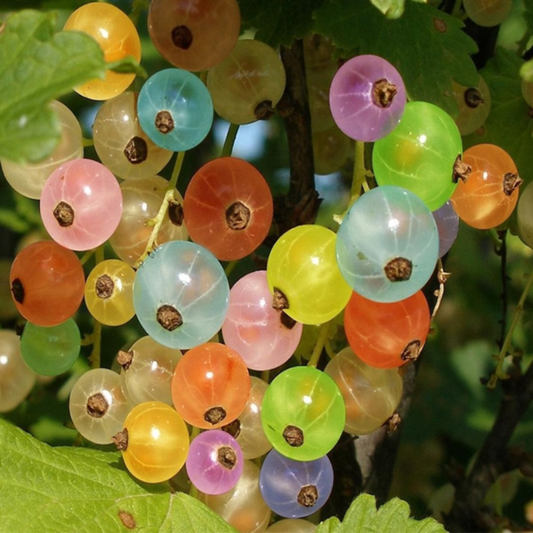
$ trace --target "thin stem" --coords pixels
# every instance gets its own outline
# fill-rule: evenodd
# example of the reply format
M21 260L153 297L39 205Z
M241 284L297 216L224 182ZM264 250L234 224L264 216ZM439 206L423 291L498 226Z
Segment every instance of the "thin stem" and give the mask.
M135 268L139 267L149 254L153 252L156 246L156 242L158 234L168 210L169 205L174 202L174 192L182 166L185 152L179 152L177 156L173 172L163 199L156 217L146 222L146 226L153 226L152 232L148 240L145 250L134 266Z
M101 360L101 345L102 325L99 321L95 320L93 332L91 337L92 339L93 348L91 353L89 357L89 362L92 369L99 368Z
M236 138L239 127L240 125L231 123L229 127L223 147L221 154L221 157L226 157L231 156Z
M82 145L85 149L85 147L90 147L94 145L94 143L93 139L85 138L83 138L82 141Z
M185 152L178 152L175 163L172 173L171 178L168 185L167 190L171 190L173 191L176 187L183 163Z
M95 251L95 249L85 252L85 253L80 259L80 261L81 265L85 265L86 262L94 255Z
M506 379L508 376L503 371L503 365L511 346L512 337L515 329L519 322L521 317L526 299L533 284L533 271L529 276L529 277L516 308L508 331L500 351L496 357L497 361L497 365L495 371L491 376L487 385L491 389L496 386L498 379Z
M461 8L463 0L455 0L455 2L452 10L451 15L462 20L464 16L464 12L461 11Z
M237 260L233 260L235 261L231 261L226 265L225 270L226 277L228 277L233 271L238 264L240 262Z
M332 347L329 338L327 338L324 347L326 352L330 359L333 359L336 355Z
M200 72L199 77L200 79L203 83L205 85L207 84L208 70L205 70Z
M192 442L200 433L200 428L196 427L197 426L193 426L191 427L190 442Z
M95 259L97 264L103 262L105 258L104 253L104 245L101 245L94 250L95 254Z
M355 154L353 174L349 207L358 199L361 194L361 189L366 182L365 154L365 143L357 140L355 143Z
M267 383L271 382L270 381L270 370L263 370L261 374L261 379Z
M431 317L431 321L432 323L440 307L444 294L444 285L451 275L450 273L444 271L443 266L442 260L439 258L437 263L438 267L438 271L437 276L439 283L439 289L434 293L437 298Z
M318 338L315 346L308 363L307 366L314 367L316 368L321 355L327 340L329 336L329 331L332 320L325 323L321 326Z

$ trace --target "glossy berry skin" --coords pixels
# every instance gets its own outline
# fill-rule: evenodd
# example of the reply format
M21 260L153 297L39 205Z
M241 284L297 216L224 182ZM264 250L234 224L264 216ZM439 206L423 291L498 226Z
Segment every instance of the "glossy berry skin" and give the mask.
M488 144L482 144L471 147L465 152L464 161L473 168L466 182L460 182L451 199L452 204L459 217L467 224L477 229L488 229L496 227L506 221L513 211L517 203L519 194L518 187L519 182L515 181L518 176L518 171L513 160L506 151L496 145Z
M329 458L325 456L313 461L295 461L283 456L273 449L266 457L261 468L259 484L263 497L271 509L278 515L288 518L300 518L311 515L324 505L330 496L333 485L333 469Z
M75 253L52 241L39 241L26 247L16 256L11 268L10 279L12 294L17 309L24 318L38 326L56 326L74 315L82 301L85 282L83 268Z
M227 315L222 326L222 331L225 343L239 353L249 368L255 370L266 370L275 368L285 363L293 354L300 340L303 328L302 324L284 319L281 313L272 307L272 297L268 285L266 271L256 271L242 277L230 290L230 301Z
M222 494L233 488L241 477L243 466L243 458L241 449L236 440L229 434L221 430L214 429L199 434L191 443L186 463L187 474L192 484L199 490L207 494Z
M141 56L141 49L140 38L134 25L125 13L109 3L93 2L82 6L73 12L65 23L64 30L80 31L89 34L100 46L104 54L104 59L108 63L117 61L131 55L139 63ZM104 80L98 79L90 81L74 89L81 95L94 100L107 100L125 91L135 78L135 73L125 74L117 73L107 70Z
M250 378L245 364L241 357L234 351L222 344L211 342L190 349L182 358L176 367L172 382L172 397L175 408L188 423L197 427L207 429L217 429L235 420L243 411L250 394Z
M18 164L8 160L1 160L2 170L6 179L14 190L29 198L36 199L40 198L43 187L50 174L58 167L68 161L83 157L83 143L81 127L74 114L61 102L54 100L49 105L57 115L61 125L61 138L53 153L40 162L32 164Z
M20 338L14 331L5 329L0 331L0 413L8 412L14 409L25 399L32 389L36 381L36 375L25 363L21 355L20 348Z
M133 285L135 277L135 271L127 264L118 260L112 259L98 263L88 276L85 288L85 301L88 309L92 316L104 325L116 326L124 324L134 317L135 311L133 305Z
M330 106L333 117L338 127L349 137L356 140L366 142L372 142L382 138L390 133L398 124L403 114L406 102L406 96L404 84L401 76L394 66L384 59L374 55L359 55L347 61L339 68L332 81L330 91Z
M266 533L316 533L317 525L308 520L300 519L283 519L276 522L270 526L266 529Z
M512 9L512 0L464 0L463 5L466 13L470 19L478 25L484 27L493 27L502 23L508 16Z
M517 207L517 212L518 234L523 243L533 249L533 187L530 182L523 190L520 195Z
M132 358L128 364L123 366L121 373L121 383L124 394L134 406L147 401L159 401L172 406L171 385L174 370L182 355L181 351L169 348L158 343L149 336L145 336L135 342L128 351Z
M234 488L227 492L219 495L209 495L199 492L197 498L206 505L238 531L245 532L262 532L267 528L272 513L262 496L259 487L259 481L260 469L253 462L246 460L244 463L243 472L239 481Z
M210 250L219 260L230 261L243 258L258 248L267 235L272 222L273 210L273 200L267 182L256 168L244 160L233 157L223 157L212 160L200 168L190 181L185 194L183 206L186 226L192 240Z
M436 223L439 236L439 250L438 255L440 259L448 252L457 238L459 226L459 218L453 207L451 201L449 201L432 213Z
M312 138L314 159L315 173L319 175L325 175L340 171L347 162L353 151L353 142L335 125L322 131L313 131Z
M124 422L131 408L121 389L119 374L107 369L99 368L90 370L80 377L72 389L69 401L69 409L71 418L77 431L86 439L97 444L110 444L114 435L123 428Z
M97 247L107 241L119 224L122 212L122 197L119 185L113 174L99 162L87 159L76 159L60 166L50 175L45 184L41 195L40 210L44 225L51 237L61 245L73 250L82 251Z
M268 387L267 383L258 377L250 376L251 385L250 394L243 410L235 421L221 428L235 437L241 449L245 459L254 459L265 455L272 447L263 430L261 420L261 408L264 395Z
M194 243L182 241L172 241L162 245L144 261L137 271L134 287L134 307L138 318L145 331L159 343L172 348L188 349L208 341L220 329L227 312L229 301L229 287L226 275L217 259L206 249Z
M215 111L224 119L235 124L247 124L262 118L268 118L272 113L272 109L280 100L285 88L286 79L284 67L278 54L274 49L262 42L255 40L244 39L238 41L232 53L218 65L209 71L207 82L207 86L212 97Z
M352 206L344 218L337 235L337 258L340 270L352 289L367 298L379 302L393 302L407 298L423 287L433 272L437 260L439 241L435 220L426 205L414 194L403 188L391 186L380 186L361 196Z
M344 431L354 435L363 435L371 433L379 428L391 417L398 406L402 396L403 388L403 383L397 368L377 368L367 364L355 354L350 347L346 347L333 358L327 365L324 372L330 376L340 388L346 407L346 422Z
M435 105L424 102L411 102L406 105L401 121L395 130L375 143L373 153L373 166L376 180L379 185L393 185L405 188L419 196L431 211L438 209L449 199L457 185L453 175L455 162L462 153L462 140L457 126L447 113Z
M345 425L345 406L340 390L331 378L314 367L294 367L280 373L271 383L264 396L261 413L263 428L268 439L277 451L289 458L298 461L313 461L327 454L338 441Z
M211 97L206 87L198 77L184 70L178 69L166 69L157 72L146 81L139 94L137 111L141 127L156 145L171 151L185 151L195 147L203 141L211 128L213 120L213 107Z
M69 370L77 359L81 349L81 337L79 329L75 321L71 318L61 324L51 327L45 327L37 326L29 322L25 325L20 344L21 354L26 364L36 373L47 376L57 376Z
M126 181L120 185L123 198L123 212L118 226L109 241L116 254L126 263L133 266L139 259L144 252L153 229L149 221L156 217L168 187L168 181L158 176ZM174 193L175 206L174 211L178 216L171 219L168 211L164 217L156 241L160 244L175 240L187 240L187 231L183 220L182 211L183 199L180 194L175 188Z
M240 31L240 11L236 0L153 0L150 4L150 8L148 16L148 28L151 40L156 48L166 60L175 66L189 71L200 71L210 69L227 57L236 44Z
M288 231L279 238L270 252L267 265L267 280L272 293L276 289L285 295L288 305L284 310L291 318L304 324L320 324L328 321L342 311L350 296L351 290L340 272L335 259L335 251L336 235L329 229L315 225L302 225Z
M136 478L147 483L159 483L167 480L176 475L183 466L185 462L189 448L189 434L185 423L178 413L171 407L161 402L145 402L134 407L124 421L124 427L127 431L127 447L122 454L127 469Z
M370 365L381 368L392 368L400 366L412 358L416 358L424 345L429 332L430 322L430 313L426 298L420 290L411 296L398 302L387 303L371 301L356 293L353 294L345 310L344 321L345 331L350 345L359 358Z
M459 108L459 116L454 120L462 136L473 133L482 126L490 113L491 105L491 97L490 90L484 79L480 75L479 81L476 87L468 87L460 85L452 80L452 85L453 95Z
M100 107L94 121L93 128L93 136L94 146L100 160L113 174L122 179L130 179L149 178L160 172L166 165L172 156L172 152L156 145L141 128L137 114L137 108L138 92L126 92L106 102Z

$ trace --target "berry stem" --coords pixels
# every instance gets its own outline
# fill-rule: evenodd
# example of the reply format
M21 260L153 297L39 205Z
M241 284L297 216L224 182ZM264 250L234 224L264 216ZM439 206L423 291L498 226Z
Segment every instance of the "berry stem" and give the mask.
M238 264L240 262L237 260L233 260L235 261L230 261L226 266L224 270L225 270L226 277L230 277L229 276L233 271Z
M330 325L332 324L332 320L321 325L320 330L317 341L310 358L307 366L316 368L318 364L321 355L329 336L330 330Z
M496 357L497 361L497 365L495 371L491 376L486 387L494 389L499 379L505 379L509 376L503 372L503 365L511 346L512 337L515 329L519 322L523 312L526 299L533 284L533 271L529 275L528 280L517 305L508 331L500 351Z
M91 336L93 347L92 351L89 357L89 362L92 369L100 368L101 354L101 345L102 325L99 321L95 320L94 325L93 332Z
M231 123L229 127L223 147L221 154L221 157L227 157L231 156L239 127L239 125Z
M94 143L93 139L85 138L83 138L82 141L82 145L84 148L87 147L91 147L95 144Z
M349 207L361 196L361 189L367 182L367 171L365 165L365 143L360 141L355 141L355 156L353 174L350 198Z
M155 249L158 233L161 227L170 204L174 203L174 192L181 170L185 154L185 152L178 152L174 168L164 197L156 217L146 222L146 226L153 226L152 232L146 246L145 250L134 266L134 268L138 268L150 253Z
M167 187L167 191L173 191L176 187L177 183L181 170L185 154L185 152L178 152L175 163L172 173L171 178Z
M85 252L84 254L80 259L80 261L81 265L85 265L86 262L94 255L95 251L95 249Z

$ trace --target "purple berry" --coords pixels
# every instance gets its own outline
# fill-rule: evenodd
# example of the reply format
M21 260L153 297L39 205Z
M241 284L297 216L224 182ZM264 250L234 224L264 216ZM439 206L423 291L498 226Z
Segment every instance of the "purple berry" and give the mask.
M406 101L406 94L402 78L396 69L388 62L380 57L372 55L362 55L353 58L342 65L333 79L330 90L330 106L333 117L338 127L349 137L356 140L366 142L373 142L389 134L398 124L403 114Z
M262 465L259 482L262 495L267 504L275 513L286 518L302 518L312 514L323 506L330 496L333 484L333 470L327 455L313 461L294 461L272 450L266 457Z
M221 430L209 430L198 435L191 443L186 463L187 474L195 487L205 494L216 495L226 492L233 488L241 477L243 466L243 458L241 448L233 436Z

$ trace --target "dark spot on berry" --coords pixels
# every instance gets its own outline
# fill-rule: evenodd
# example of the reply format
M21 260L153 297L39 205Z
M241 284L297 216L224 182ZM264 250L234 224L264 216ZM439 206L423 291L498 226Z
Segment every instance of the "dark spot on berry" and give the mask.
M226 418L226 412L224 408L220 406L216 406L209 409L205 412L204 416L204 420L210 424L215 425L222 421Z
M420 354L422 346L421 340L416 339L411 341L406 345L401 354L401 360L406 361L416 360Z
M14 279L11 285L11 291L16 302L20 303L18 304L23 304L25 295L25 293L23 285L20 279L16 278L17 279Z
M254 112L255 116L257 120L268 120L272 117L274 113L274 109L271 100L265 100L257 105Z
M88 415L94 418L101 418L108 412L109 405L102 393L97 393L90 396L87 401L86 408Z
M72 207L68 203L61 201L56 206L54 209L53 214L58 223L62 227L68 227L72 225L74 221L74 211Z
M165 304L158 308L156 317L157 321L162 327L168 331L172 331L178 328L183 324L183 320L181 314L173 306Z
M308 508L313 507L316 503L318 499L318 491L316 485L304 485L300 490L298 494L297 499L298 503L303 506Z
M289 308L289 304L288 299L283 292L279 289L274 286L273 300L272 307L277 311L282 311Z
M107 274L103 274L97 278L95 285L95 292L98 297L102 299L106 299L112 296L114 289L114 283L111 277Z
M130 163L135 165L143 162L147 159L148 153L148 149L146 141L142 138L137 136L133 136L130 140L124 149L123 153Z
M179 227L182 226L184 219L184 213L182 205L179 203L173 202L169 202L168 212L169 218L172 224Z
M231 447L227 446L223 446L218 449L217 459L219 463L224 467L230 470L234 468L237 462L237 457L235 451Z
M294 447L298 447L304 444L304 436L303 431L299 428L292 425L288 425L284 430L282 435L285 440L290 446Z
M155 125L158 130L163 134L167 134L174 129L174 121L171 113L166 110L162 110L157 113L155 120Z
M250 210L246 205L239 201L232 204L227 208L226 213L226 221L229 229L238 231L245 229L248 225L250 218L251 214Z
M222 427L221 428L221 429L235 438L237 438L239 435L241 431L241 424L238 418L230 423Z
M397 257L388 262L385 266L384 269L386 277L392 282L405 281L410 279L412 272L412 268L413 266L411 261L407 259L401 257Z
M192 44L193 40L193 35L191 31L188 27L184 25L174 27L171 33L171 38L174 45L178 48L184 50L188 50Z

